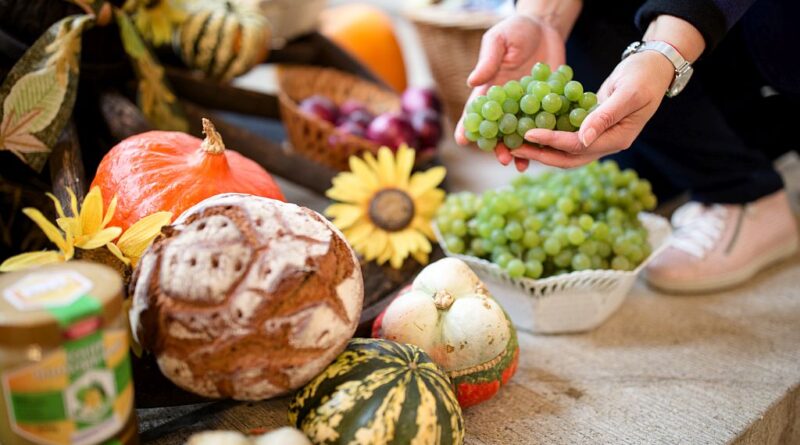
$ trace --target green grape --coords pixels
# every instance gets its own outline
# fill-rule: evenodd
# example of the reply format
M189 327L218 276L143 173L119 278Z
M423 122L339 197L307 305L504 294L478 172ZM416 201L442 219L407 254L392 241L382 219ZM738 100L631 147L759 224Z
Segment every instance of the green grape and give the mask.
M531 74L535 80L539 80L542 81L546 80L550 76L551 72L549 65L541 62L537 62L531 70Z
M603 258L597 255L593 255L592 257L591 255L591 268L594 269L605 269L604 262Z
M470 111L474 113L481 113L483 105L489 100L488 97L482 95L475 98L470 104Z
M574 108L569 114L569 120L572 125L576 127L580 127L582 123L585 119L588 114L585 109L581 108Z
M493 85L495 86L490 87L487 93L488 98L493 101L500 103L506 101L507 95L503 87L497 85Z
M594 220L591 215L585 214L584 214L579 217L579 226L584 230L589 231L593 228L594 224Z
M554 93L550 93L543 98L541 102L541 106L543 110L549 113L554 114L559 111L562 105L562 101L559 95Z
M581 97L579 101L579 106L585 110L589 110L597 104L597 97L595 93L589 92L584 92Z
M484 138L482 137L478 139L477 144L480 149L484 151L490 151L494 150L497 144L497 140L493 138Z
M529 85L534 79L532 76L528 75L523 77L520 81L521 86L527 91L527 89Z
M571 265L574 270L584 270L592 268L592 262L591 257L583 253L579 253L572 257Z
M479 128L480 124L483 120L482 116L477 113L471 112L467 113L464 119L464 127L466 131L473 132L477 132Z
M525 258L526 261L536 261L541 262L545 261L547 255L542 247L535 247L526 251Z
M451 229L453 234L460 237L464 237L467 233L467 225L463 219L457 219L452 222Z
M551 92L559 95L563 94L564 90L564 82L563 82L559 79L551 79L553 80L548 80L547 84L550 86Z
M471 142L477 142L480 138L480 133L476 131L466 131L465 134L466 139Z
M508 273L510 277L514 278L518 278L522 277L525 273L526 269L524 263L520 260L515 258L509 261L505 267L506 272Z
M574 102L578 102L583 96L584 90L583 86L580 82L572 80L567 82L564 87L564 94L570 101Z
M597 242L590 240L588 240L579 246L579 250L580 252L590 256L596 254L597 252Z
M471 240L470 244L470 248L476 256L484 256L487 252L486 247L486 243L481 238L476 238Z
M479 132L482 137L487 139L494 138L497 136L499 128L497 123L493 121L482 121L479 127Z
M510 251L516 256L520 256L524 253L524 248L520 243L516 241L513 241L508 244L509 248Z
M562 105L557 114L562 115L568 115L570 110L571 104L567 97L562 94L560 97L562 101Z
M566 84L568 81L565 75L557 71L551 73L548 77L548 82L553 80L557 80L563 84Z
M520 106L519 102L516 99L508 98L503 102L502 107L504 113L517 114L515 113L519 112Z
M644 253L642 249L639 245L632 245L627 255L626 256L633 264L637 265L642 261L644 257Z
M485 103L481 109L481 115L486 119L491 121L495 121L499 120L503 113L501 104L496 101L490 100Z
M528 260L524 262L525 268L525 276L529 278L536 279L540 278L542 276L544 269L541 261L535 260Z
M585 233L581 229L577 227L570 227L567 233L568 239L571 244L577 246L581 245L586 239Z
M518 100L524 95L525 91L520 81L514 80L510 80L505 84L503 88L508 98L510 98L514 100Z
M574 74L573 70L569 65L563 64L557 68L557 71L565 77L566 81L571 81L573 78Z
M558 226L562 226L567 224L569 222L569 218L564 212L558 211L553 213L551 217L551 221L554 225Z
M612 252L612 248L611 247L608 243L600 241L598 241L597 243L596 241L597 250L597 254L604 258L606 258L610 256Z
M517 130L517 134L523 138L527 132L532 129L536 127L535 121L529 117L522 117L518 119Z
M511 253L509 252L504 252L500 254L493 258L493 262L502 268L506 267L508 263L515 259Z
M569 249L566 249L559 252L553 259L555 265L561 268L565 268L571 265L573 256L573 252Z
M437 217L436 223L439 229L442 233L447 234L451 232L452 222L451 218L446 215L442 214Z
M448 250L453 253L459 254L464 252L465 246L463 240L456 236L452 235L447 237L445 243Z
M623 256L615 256L611 262L612 269L616 270L627 271L632 270L631 264L627 258Z
M649 211L655 209L657 205L657 200L655 196L651 194L644 196L641 198L641 202L644 209Z
M507 240L507 238L503 229L494 229L490 235L490 239L495 245L499 245L506 244Z
M622 240L616 239L613 245L613 250L616 255L621 256L626 256L630 251L633 245L633 244L624 239Z
M555 128L556 120L555 116L551 113L545 111L541 111L535 116L535 121L537 128L543 128L551 130Z
M551 89L548 83L541 81L535 81L530 83L527 89L528 94L535 96L539 101L547 95L551 93Z
M561 131L573 132L577 129L570 123L569 116L565 114L561 114L563 115L558 116L556 123L556 130Z
M536 231L540 230L543 226L544 223L543 218L537 215L531 215L524 218L523 226L528 230L532 231Z
M510 114L506 114L501 118L498 126L501 133L508 135L516 132L518 121L514 115L509 113Z
M561 250L561 244L559 240L553 237L550 237L544 241L543 246L542 246L544 250L548 255L553 256L557 255Z
M556 205L558 209L565 214L569 215L576 210L576 206L573 200L569 198L565 197L558 198Z
M537 247L540 243L540 237L537 232L528 230L530 231L526 231L522 239L522 244L527 248L532 248Z
M493 229L493 227L487 222L483 222L479 224L478 229L478 233L481 238L489 238Z
M515 133L510 133L512 134L507 134L503 136L503 143L508 149L513 150L518 148L523 145L523 138Z
M504 229L506 237L510 240L515 241L521 239L524 233L523 228L518 222L512 221Z
M491 228L494 229L498 229L502 228L505 224L505 218L499 214L495 214L490 218L488 222Z
M533 115L539 111L540 107L540 102L536 95L528 94L523 96L520 102L519 106L521 111L529 115Z
M634 181L629 184L629 188L637 198L641 198L648 195L652 192L652 187L649 181L645 179L639 179Z

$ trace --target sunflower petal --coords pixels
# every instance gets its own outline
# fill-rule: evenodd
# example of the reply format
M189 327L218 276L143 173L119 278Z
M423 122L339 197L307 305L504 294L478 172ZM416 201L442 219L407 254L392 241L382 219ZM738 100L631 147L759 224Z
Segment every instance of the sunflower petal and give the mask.
M369 241L366 246L365 258L370 261L375 259L382 253L385 248L386 244L390 242L388 234L382 230L374 230Z
M431 221L421 216L417 215L412 221L411 227L419 231L431 240L435 240L435 235L433 231Z
M38 225L52 243L53 242L62 252L66 252L72 247L67 245L68 244L61 232L49 221L44 216L39 210L32 208L25 208L22 212L26 215Z
M371 236L374 229L373 225L367 222L360 222L343 231L348 241L352 244L358 244L363 240L367 239Z
M116 244L112 243L107 243L106 246L110 252L116 256L120 261L127 265L131 265L131 260L124 256L124 255Z
M419 251L415 251L417 252L412 252L412 255L416 261L420 263L422 266L427 265L429 261L429 257L428 253L423 252Z
M428 218L432 218L440 207L445 197L445 191L435 188L424 193L415 199L415 206L417 214L418 215Z
M351 226L362 217L363 213L360 207L355 205L338 203L330 205L325 211L325 216L334 217L333 224L342 230Z
M58 217L61 218L65 218L65 215L60 201L51 193L46 193L46 196L52 200Z
M349 164L351 172L357 176L366 186L372 187L376 187L380 184L374 170L370 168L364 160L356 156L351 156L349 159Z
M443 180L446 174L446 169L440 166L438 167L434 167L424 172L416 173L410 178L409 191L414 198L419 197L424 193L438 186Z
M10 272L48 264L57 263L65 261L64 256L61 252L53 251L41 251L35 252L25 253L8 258L0 266L0 272Z
M349 173L343 173L332 179L333 187L326 191L326 196L330 198L338 201L356 204L366 201L374 192L376 186L369 186L362 181L355 174Z
M378 152L378 166L377 173L379 181L383 186L394 187L396 186L396 171L394 155L390 149L386 147L381 147Z
M399 188L404 189L408 187L409 177L413 168L415 157L415 151L403 144L399 149L396 155L396 183Z
M81 241L76 243L76 247L87 250L96 249L109 243L118 237L122 233L122 229L119 227L108 227L90 235L85 235Z
M393 247L394 252L393 259L398 256L402 262L408 255L410 250L410 246L408 241L403 230L403 232L395 232L390 235L390 241Z
M102 195L98 186L94 186L86 196L81 206L80 217L82 235L86 235L90 236L101 230L101 226L103 218L103 206Z
M128 228L122 235L116 244L124 255L129 258L135 263L155 238L161 233L161 229L172 221L172 213L163 211L154 213L143 218Z
M386 263L391 258L393 254L393 250L391 244L387 244L387 245L384 250L378 257L375 261L380 265L382 265Z
M77 202L77 198L75 194L71 188L67 188L67 191L69 195L70 199L70 207L72 214L73 217L78 217L79 215Z
M106 227L112 219L114 215L117 204L117 195L114 195L109 205L108 209L106 209L104 218L103 219L101 227Z

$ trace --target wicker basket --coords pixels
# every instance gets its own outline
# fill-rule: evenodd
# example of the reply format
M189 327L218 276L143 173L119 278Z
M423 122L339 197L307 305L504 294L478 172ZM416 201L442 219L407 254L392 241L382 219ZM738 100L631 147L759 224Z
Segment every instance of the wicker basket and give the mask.
M348 100L356 100L361 102L374 114L400 110L400 101L396 94L359 77L333 69L317 67L284 65L278 68L279 97L281 117L294 150L298 153L317 162L341 171L349 169L348 157L366 152L376 153L381 146L371 141L337 131L333 124L300 111L297 103L313 95L323 95L339 105ZM422 152L417 152L416 165L428 162L435 155L430 149Z
M482 36L486 30L503 18L488 12L473 12L457 11L436 6L410 10L405 14L415 25L435 81L443 102L447 116L454 125L459 120L471 91L467 86L467 78L477 62Z
M527 278L513 279L502 268L484 259L451 253L446 248L438 228L433 228L445 254L465 261L481 278L492 282L491 290L494 296L503 306L518 329L529 332L543 334L555 334L581 332L596 328L609 318L621 305L634 284L639 273L667 244L667 239L671 231L671 226L665 218L652 214L642 213L639 218L648 231L648 240L653 248L652 254L633 271L603 270L583 270L536 280Z

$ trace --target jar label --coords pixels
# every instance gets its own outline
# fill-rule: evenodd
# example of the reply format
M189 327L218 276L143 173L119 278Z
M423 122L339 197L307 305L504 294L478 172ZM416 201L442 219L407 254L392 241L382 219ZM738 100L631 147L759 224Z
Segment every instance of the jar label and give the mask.
M28 274L5 290L3 295L6 300L19 310L23 311L40 310L61 307L68 307L91 290L93 286L90 280L76 271L62 271L60 272L36 273Z
M73 321L64 331L65 337L70 338L62 347L42 357L36 363L10 370L2 374L2 383L9 414L11 427L15 434L36 444L49 445L83 445L96 444L110 438L123 428L132 412L133 402L133 390L128 349L128 334L123 329L101 331L98 314L91 317L76 317L76 311L69 311L60 319ZM81 299L95 300L84 295ZM92 304L82 303L85 308Z

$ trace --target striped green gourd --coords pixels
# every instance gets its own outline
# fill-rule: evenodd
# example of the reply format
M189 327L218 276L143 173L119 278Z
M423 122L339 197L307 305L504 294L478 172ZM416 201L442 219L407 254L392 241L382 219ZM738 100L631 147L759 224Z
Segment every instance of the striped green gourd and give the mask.
M325 370L296 394L289 406L289 420L306 434L317 445L352 444L367 445L436 444L447 445L464 443L464 430L462 413L447 375L419 347L380 339L352 339L343 353Z
M198 1L176 34L175 50L189 67L201 71L208 77L221 80L228 80L247 71L265 59L270 43L270 30L268 21L257 11L251 9L242 3L231 0L222 1Z

